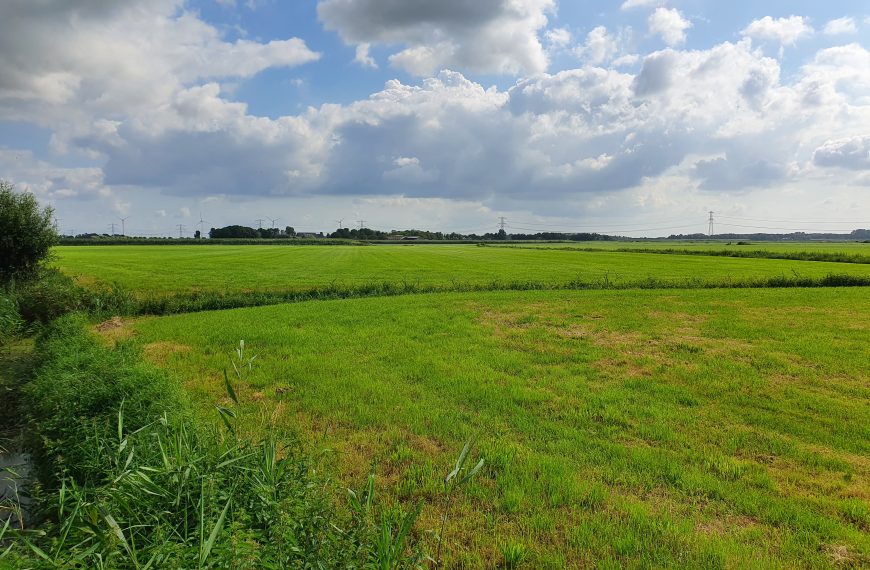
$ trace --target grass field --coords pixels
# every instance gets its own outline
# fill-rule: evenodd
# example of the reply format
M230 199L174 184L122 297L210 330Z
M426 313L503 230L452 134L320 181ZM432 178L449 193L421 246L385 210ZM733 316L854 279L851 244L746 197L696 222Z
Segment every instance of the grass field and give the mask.
M757 250L788 253L803 252L840 253L870 255L870 243L856 242L763 242L757 241L742 242L738 246L738 241L692 241L671 240L667 241L603 241L546 243L524 242L505 243L506 246L532 247L544 248L553 247L570 247L586 249L590 248L607 250L634 249L661 249L720 250L748 251Z
M279 246L218 246L206 248L194 246L117 246L56 248L56 265L84 285L113 284L141 295L155 295L204 291L288 291L330 286L351 286L375 282L408 283L449 287L453 284L480 284L517 281L548 283L576 280L589 281L606 279L617 284L652 278L667 280L703 279L714 280L784 276L821 277L831 274L870 276L870 265L775 259L754 259L613 252L583 252L559 250L514 249L465 245L416 245L412 246L368 246L297 247Z
M142 344L148 357L178 376L205 412L226 399L222 372L240 338L257 357L251 376L237 388L244 407L266 411L277 424L295 428L315 449L333 449L323 459L335 469L340 485L357 484L373 468L383 493L397 501L428 500L418 530L435 529L442 509L438 491L450 463L466 437L478 432L486 469L455 504L447 539L452 567L490 567L509 557L525 558L526 567L858 567L870 565L870 301L866 288L454 293L313 302L135 320L105 334ZM154 258L133 270L142 250L97 248L61 251L59 263L67 269L158 288L201 286L272 286L282 280L325 280L352 271L348 278L398 277L401 263L411 265L405 275L444 279L467 271L475 277L498 269L532 277L567 275L590 270L583 255L556 252L539 257L519 251L494 252L485 248L357 248L255 249L194 253L175 246L159 257L165 267L190 268L193 277L177 269L160 271ZM676 276L695 271L781 271L795 266L807 271L829 264L697 258L591 254L587 262L623 263L609 271L641 275L657 269ZM229 264L214 273L220 259Z

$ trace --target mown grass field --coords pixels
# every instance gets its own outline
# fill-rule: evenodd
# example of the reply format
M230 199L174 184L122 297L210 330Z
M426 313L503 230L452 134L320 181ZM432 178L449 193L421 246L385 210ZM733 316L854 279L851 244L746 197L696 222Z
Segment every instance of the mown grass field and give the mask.
M86 286L116 285L140 295L161 295L202 291L290 291L332 286L349 286L381 282L444 286L520 281L544 283L607 280L612 283L626 283L652 278L666 280L755 278L780 276L821 277L831 274L870 276L870 265L776 259L754 259L613 252L589 252L562 250L440 245L294 247L290 246L114 246L56 248L56 266Z
M602 241L580 242L541 243L529 242L507 242L507 246L548 248L557 247L570 247L586 249L590 248L607 250L634 249L680 249L716 251L723 250L746 251L758 250L787 253L803 252L838 253L870 255L870 243L856 242L775 242L749 241L738 244L738 240L695 241L670 240L666 241Z
M251 374L237 389L243 405L279 425L295 429L311 447L322 451L340 486L357 485L374 468L380 492L395 501L427 500L417 531L436 528L442 511L440 484L464 439L477 432L486 468L454 505L447 537L450 567L496 567L507 551L522 552L527 568L578 567L795 568L870 565L870 299L866 288L820 289L553 291L450 293L301 303L135 320L105 334L142 344L148 357L178 376L207 415L226 398L222 372L240 338L257 357ZM283 279L298 281L335 278L356 267L347 278L429 275L433 278L501 269L539 278L588 270L577 253L527 256L526 252L440 247L431 248L286 248L194 253L176 247L160 249L162 264L131 249L87 248L60 252L60 266L109 279L124 278L140 287L269 286ZM825 264L679 257L590 254L612 272L749 271L826 270ZM408 256L392 264L388 255ZM146 266L134 271L136 257Z

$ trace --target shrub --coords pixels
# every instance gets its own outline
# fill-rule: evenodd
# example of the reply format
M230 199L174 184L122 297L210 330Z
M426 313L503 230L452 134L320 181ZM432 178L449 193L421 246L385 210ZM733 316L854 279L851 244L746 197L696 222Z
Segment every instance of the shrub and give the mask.
M32 193L16 192L13 185L0 180L0 281L9 281L15 278L29 278L37 269L41 261L47 258L51 247L58 241L58 236L52 223L53 210L49 207L41 208Z
M63 315L86 308L86 292L78 287L73 280L56 269L48 269L42 268L36 274L36 278L17 282L8 289L17 303L20 315L26 322L46 324Z

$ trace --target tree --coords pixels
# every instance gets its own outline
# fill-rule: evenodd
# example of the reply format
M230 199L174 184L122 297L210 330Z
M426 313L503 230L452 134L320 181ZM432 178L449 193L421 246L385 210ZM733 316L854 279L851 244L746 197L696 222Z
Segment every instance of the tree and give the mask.
M290 237L295 237L296 235L295 229L291 226L286 226L285 230L285 234Z
M24 278L32 276L38 268L40 263L48 257L51 247L58 242L58 235L52 222L53 209L49 207L42 208L32 193L15 191L13 184L0 180L0 280L5 281L15 278Z
M221 228L212 228L209 233L209 238L256 238L260 236L256 229L245 226L236 225L232 225Z
M201 232L200 230L196 230L194 236L195 239L201 239Z

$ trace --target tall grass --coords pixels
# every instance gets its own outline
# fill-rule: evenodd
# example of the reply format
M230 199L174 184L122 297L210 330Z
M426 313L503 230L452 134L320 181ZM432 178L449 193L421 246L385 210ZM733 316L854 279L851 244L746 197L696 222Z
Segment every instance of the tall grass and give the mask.
M167 376L144 362L132 346L105 347L87 330L83 317L72 315L57 320L43 332L36 350L40 364L23 390L41 481L35 486L32 518L42 522L36 531L0 528L0 566L62 568L412 568L424 559L413 527L420 509L381 509L373 506L374 480L370 478L364 510L351 501L347 509L337 509L332 499L331 486L299 449L268 426L260 426L261 440L242 437L227 421L227 430L216 429L211 422L197 422L188 411L179 389ZM237 380L254 360L245 356L240 345ZM236 405L238 400L228 378L226 391ZM224 413L234 420L239 412L229 406Z
M0 292L0 348L17 337L23 327L24 323L19 313L16 301L11 297Z
M742 277L709 279L699 278L661 278L649 277L644 279L620 280L606 274L599 278L586 280L580 279L562 281L494 280L484 283L454 281L448 284L428 284L412 281L387 281L348 285L334 284L294 290L252 292L236 291L218 292L214 291L138 296L117 287L88 292L86 303L99 315L162 315L250 307L315 300L325 300L448 292L514 291L541 290L592 290L777 288L859 287L870 286L870 276L835 274L818 277L805 277L798 275L779 275L767 277Z

